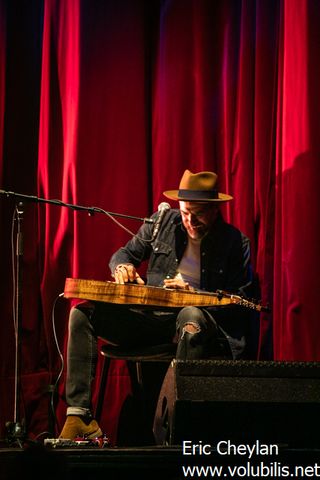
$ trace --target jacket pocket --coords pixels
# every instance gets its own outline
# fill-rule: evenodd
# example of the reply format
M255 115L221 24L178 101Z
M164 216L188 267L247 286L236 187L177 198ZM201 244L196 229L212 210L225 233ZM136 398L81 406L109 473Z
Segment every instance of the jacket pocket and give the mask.
M153 253L154 255L158 255L163 254L167 256L172 252L172 247L166 243L159 241L157 241L152 244Z

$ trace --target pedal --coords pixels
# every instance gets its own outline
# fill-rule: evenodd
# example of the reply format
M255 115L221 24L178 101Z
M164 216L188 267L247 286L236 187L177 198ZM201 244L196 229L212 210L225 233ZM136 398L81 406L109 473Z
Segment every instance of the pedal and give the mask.
M55 448L93 448L91 447L98 448L104 448L110 446L110 442L109 438L105 435L101 437L97 437L93 439L89 439L85 437L78 437L73 440L56 438L48 438L44 439L44 445L48 447Z

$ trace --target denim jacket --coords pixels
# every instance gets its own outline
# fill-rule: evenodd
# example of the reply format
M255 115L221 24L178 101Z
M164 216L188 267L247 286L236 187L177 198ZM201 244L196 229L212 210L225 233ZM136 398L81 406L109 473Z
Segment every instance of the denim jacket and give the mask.
M200 247L201 266L200 267L200 289L213 292L219 289L234 293L244 294L251 284L250 245L249 239L236 228L224 221L220 214L207 234L202 240ZM147 273L147 285L162 286L164 278L174 278L176 270L187 245L187 233L182 223L180 211L175 209L170 209L165 215L156 239L152 242L153 224L143 224L137 233L126 245L115 252L111 258L109 265L112 273L119 263L130 263L138 268L144 260L148 260ZM211 307L206 310L213 311L213 315L226 334L239 340L243 343L246 316L242 309L236 308ZM152 216L153 220L157 217L157 213Z
M171 209L166 213L155 241L151 242L153 228L153 224L143 224L137 234L123 247L113 254L109 264L112 273L118 263L132 263L135 267L139 267L143 261L148 260L147 277L147 284L155 286L162 286L164 279L174 277L179 263L187 245L187 233L182 224L181 216L179 210ZM249 239L233 226L227 223L219 216L211 229L201 242L201 281L201 290L212 291L221 289L233 292L241 292L250 281L250 246ZM152 218L156 218L156 213Z

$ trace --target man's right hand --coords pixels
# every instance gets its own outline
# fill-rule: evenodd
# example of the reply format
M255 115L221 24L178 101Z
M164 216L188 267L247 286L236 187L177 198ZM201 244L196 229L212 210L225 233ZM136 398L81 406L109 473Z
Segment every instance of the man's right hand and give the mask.
M136 270L135 266L134 265L127 263L129 264L121 264L117 265L114 271L114 278L116 283L123 284L130 282L135 282L138 284L142 285L145 283Z

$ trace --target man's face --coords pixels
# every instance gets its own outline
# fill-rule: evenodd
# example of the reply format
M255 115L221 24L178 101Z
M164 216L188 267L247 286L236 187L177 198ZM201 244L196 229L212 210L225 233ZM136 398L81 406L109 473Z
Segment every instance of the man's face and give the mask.
M180 210L183 224L189 236L193 239L201 239L208 231L217 218L218 211L218 207L215 203L195 202L188 202L180 201Z

